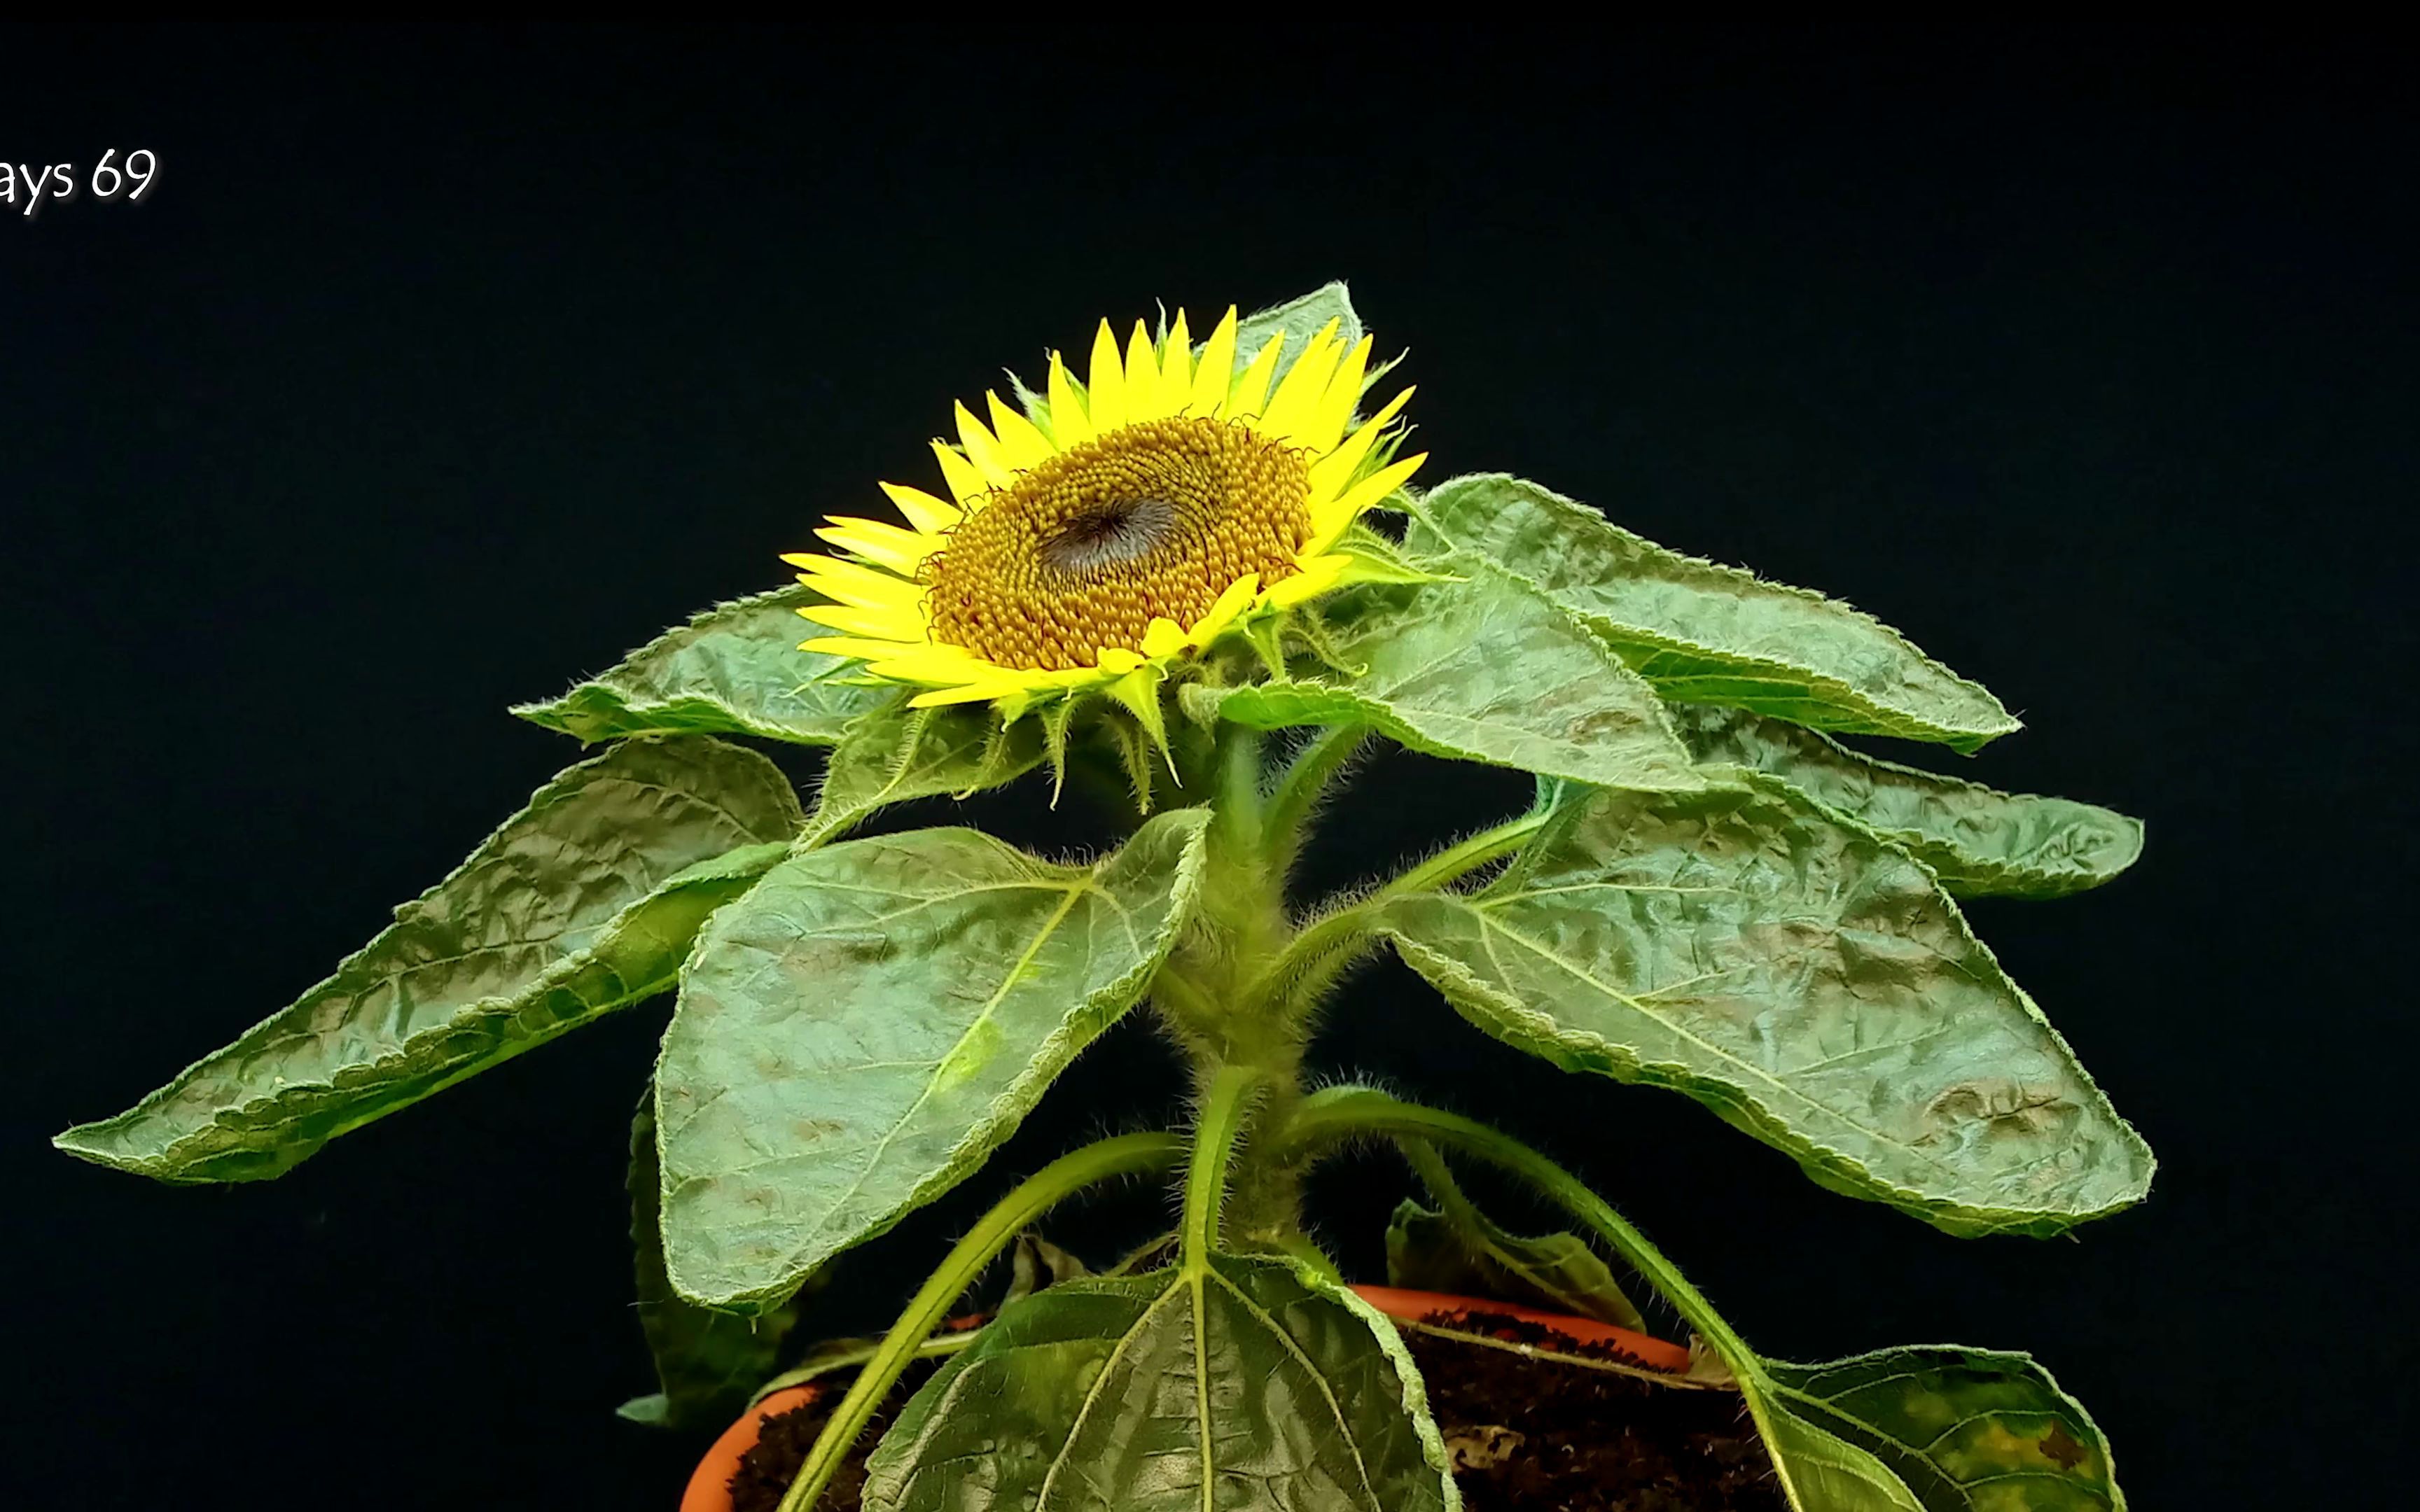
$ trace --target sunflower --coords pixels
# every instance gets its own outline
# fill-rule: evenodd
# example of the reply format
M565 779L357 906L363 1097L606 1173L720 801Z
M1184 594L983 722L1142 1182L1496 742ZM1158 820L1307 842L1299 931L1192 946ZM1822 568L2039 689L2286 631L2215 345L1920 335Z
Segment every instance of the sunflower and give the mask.
M1354 520L1406 481L1425 455L1392 459L1403 431L1388 429L1412 393L1406 388L1357 427L1353 418L1369 373L1371 339L1344 347L1334 320L1311 339L1271 392L1286 340L1281 332L1243 360L1233 307L1196 354L1181 310L1156 342L1140 321L1123 352L1106 320L1095 335L1086 384L1052 351L1045 396L1026 395L1022 410L987 393L988 426L963 404L955 406L956 442L931 442L950 499L901 484L881 485L908 525L837 516L814 532L836 551L784 556L829 602L799 612L837 634L806 640L801 648L861 659L873 678L918 687L913 706L990 701L1012 719L1038 702L1097 689L1156 709L1157 687L1176 662L1216 640L1349 582L1400 572L1342 544Z

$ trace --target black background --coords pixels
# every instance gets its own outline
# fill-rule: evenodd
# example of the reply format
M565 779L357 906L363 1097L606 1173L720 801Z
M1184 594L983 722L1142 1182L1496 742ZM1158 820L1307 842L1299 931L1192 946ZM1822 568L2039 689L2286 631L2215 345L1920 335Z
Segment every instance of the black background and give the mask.
M73 202L0 223L0 487L10 656L6 1148L11 1308L3 1465L28 1505L670 1506L698 1446L613 1417L650 1379L628 1303L622 1140L663 1012L635 1010L356 1134L270 1186L170 1191L56 1156L49 1134L117 1109L316 980L574 754L568 742L504 717L706 602L770 584L823 510L866 508L876 477L916 478L948 404L1111 316L1267 303L1341 275L1386 344L1409 347L1429 477L1509 468L1593 501L1647 536L1858 602L2001 694L2030 726L1961 769L2001 784L2100 799L2147 819L2147 858L2107 890L2054 905L1977 904L1976 923L2165 1160L2150 1203L2060 1242L1962 1242L1807 1184L1790 1163L1672 1095L1562 1076L1478 1035L1392 964L1364 972L1334 1011L1322 1057L1506 1125L1579 1165L1771 1352L1804 1358L1939 1337L2033 1350L2099 1414L2138 1506L2384 1504L2410 1414L2413 1060L2409 915L2413 171L2409 61L2381 39L2195 31L1465 34L1207 13L1168 32L8 32L0 155L32 164L150 147L163 167L147 204ZM1139 1021L1090 1054L986 1174L845 1272L817 1326L864 1326L1002 1180L1089 1130L1143 1119L1178 1081ZM1519 802L1506 775L1394 756L1341 807L1313 881L1360 877ZM1373 1160L1322 1183L1324 1233L1366 1274L1399 1175ZM1159 1216L1147 1196L1065 1224L1098 1244ZM1045 833L1024 791L991 812L1020 837Z

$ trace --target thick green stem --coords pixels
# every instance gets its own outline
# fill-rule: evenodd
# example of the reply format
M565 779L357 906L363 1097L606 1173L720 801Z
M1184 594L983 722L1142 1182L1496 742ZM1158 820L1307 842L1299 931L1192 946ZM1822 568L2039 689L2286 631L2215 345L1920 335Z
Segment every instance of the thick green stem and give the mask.
M1120 1177L1171 1169L1184 1158L1184 1142L1173 1134L1151 1133L1103 1140L1059 1158L1019 1185L978 1221L914 1295L830 1418L779 1506L779 1512L807 1512L830 1482L868 1421L947 1312L982 1272L1018 1234L1048 1209L1079 1190Z

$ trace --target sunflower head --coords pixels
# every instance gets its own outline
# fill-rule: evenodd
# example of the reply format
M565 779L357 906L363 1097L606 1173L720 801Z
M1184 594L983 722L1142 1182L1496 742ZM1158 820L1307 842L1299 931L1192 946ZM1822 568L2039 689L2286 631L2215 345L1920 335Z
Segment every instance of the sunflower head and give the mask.
M1401 486L1425 456L1392 457L1407 388L1356 425L1373 344L1366 336L1347 349L1333 320L1311 339L1274 385L1286 343L1281 332L1251 353L1239 352L1233 308L1196 353L1181 310L1156 340L1140 321L1123 350L1105 321L1094 338L1086 383L1053 351L1045 395L1028 395L1022 409L986 393L987 424L961 403L955 409L956 440L931 443L949 498L904 484L881 485L908 524L839 517L815 532L834 550L785 557L829 602L799 612L835 633L805 641L803 648L862 659L871 677L917 687L916 706L990 701L1012 717L1041 702L1096 689L1153 709L1171 665L1220 638L1378 569L1340 544L1357 517Z

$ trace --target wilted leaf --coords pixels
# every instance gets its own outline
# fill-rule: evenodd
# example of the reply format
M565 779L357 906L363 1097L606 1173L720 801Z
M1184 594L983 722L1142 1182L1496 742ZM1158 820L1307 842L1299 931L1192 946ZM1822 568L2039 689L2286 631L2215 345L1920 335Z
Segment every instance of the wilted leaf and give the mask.
M1992 788L1863 755L1816 732L1733 708L1682 704L1671 711L1676 725L1699 761L1749 766L1781 779L1816 801L1896 841L1934 870L1945 887L1956 896L2004 895L2051 899L2100 885L2132 865L2141 853L2141 823L2103 808L2063 798L2001 793Z
M2154 1163L2028 998L2006 977L1922 865L1872 833L1842 825L1776 779L1742 772L1739 787L1686 795L1568 791L1560 813L1497 882L1478 895L1417 895L1388 906L1385 925L1405 958L1482 1029L1564 1067L1681 1089L1797 1160L1823 1184L1897 1206L1952 1232L2055 1232L2141 1199Z
M1007 1309L911 1399L870 1458L863 1504L871 1512L1200 1512L1208 1507L1301 1509L1306 1512L1418 1512L1459 1506L1419 1381L1391 1327L1347 1293L1318 1284L1286 1262L1211 1255L1201 1263L1127 1278L1088 1278L1052 1287Z
M116 1118L66 1131L54 1143L75 1155L168 1181L228 1181L274 1178L337 1136L613 1010L668 988L699 924L780 858L800 821L796 797L783 776L759 754L694 737L621 746L559 775L438 887L396 911L396 922L302 997Z
M1563 1231L1531 1238L1510 1234L1472 1209L1454 1215L1429 1210L1408 1199L1398 1206L1386 1235L1388 1285L1415 1289L1500 1300L1597 1319L1625 1328L1642 1329L1643 1319L1605 1262L1580 1237Z
M719 916L690 961L657 1074L668 1268L682 1296L712 1304L759 1306L780 1299L831 1255L879 1233L977 1168L1078 1052L1137 999L1187 917L1198 883L1206 810L1167 812L1145 825L1117 855L1090 867L1047 864L970 829L928 829L799 853L771 872L741 908Z
M740 733L824 746L839 740L849 721L892 701L897 688L849 680L863 675L861 662L797 649L814 629L796 610L825 600L802 585L718 605L654 640L613 667L551 701L518 705L513 714L587 742L667 733Z
M1185 694L1191 708L1257 729L1363 721L1412 749L1615 787L1686 790L1702 784L1653 692L1576 621L1520 582L1475 559L1456 558L1422 563L1466 580L1358 589L1342 611L1332 653L1344 665L1365 670L1219 689L1189 686Z
M1848 606L1807 591L1763 581L1748 572L1683 556L1616 527L1596 511L1522 479L1488 473L1451 479L1420 501L1407 541L1429 552L1445 543L1489 558L1580 616L1668 700L1736 705L1813 727L1933 741L1969 751L2020 725L1989 692L1930 659L1896 631Z

